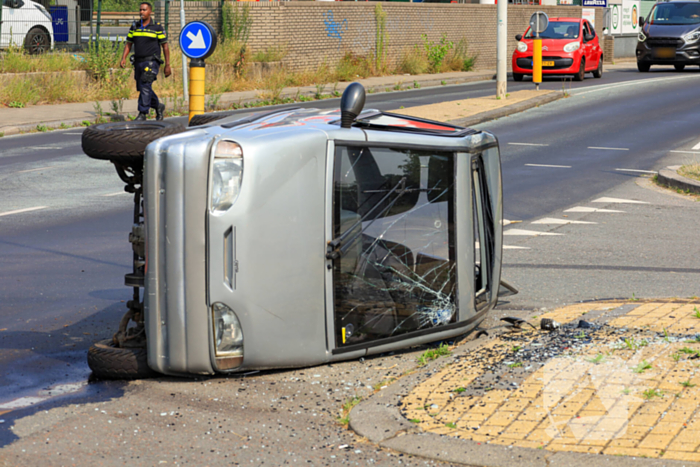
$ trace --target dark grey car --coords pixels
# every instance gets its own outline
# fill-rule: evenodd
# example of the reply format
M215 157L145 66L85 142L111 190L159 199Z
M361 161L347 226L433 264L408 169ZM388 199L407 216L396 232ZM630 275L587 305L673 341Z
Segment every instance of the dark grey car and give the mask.
M679 71L683 70L686 65L700 65L700 1L675 1L671 2L658 3L653 7L646 21L641 16L639 20L642 28L639 34L636 52L638 68L640 72L648 72L652 65L672 65Z

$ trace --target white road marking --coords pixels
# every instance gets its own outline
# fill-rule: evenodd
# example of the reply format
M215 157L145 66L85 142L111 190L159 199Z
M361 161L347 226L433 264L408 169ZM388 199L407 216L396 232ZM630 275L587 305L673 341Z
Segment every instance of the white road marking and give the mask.
M654 171L631 169L617 168L614 170L619 171L623 171L641 173L646 173L655 174L659 172Z
M700 150L700 143L697 143L696 145L692 147L692 150Z
M82 132L78 132L80 133L64 133L62 134L69 135L82 135Z
M0 405L0 409L9 410L13 409L17 409L27 407L43 401L47 398L41 397L23 397Z
M592 201L594 203L614 203L637 204L651 204L643 201L633 200L622 199L616 198L606 197L602 197Z
M598 224L595 222L583 221L569 220L565 219L549 218L545 218L532 222L532 224L550 224L554 225L575 224Z
M47 166L49 167L44 167L32 169L24 170L16 172L17 174L22 173L26 173L35 171L44 170L55 168L54 166Z
M624 213L624 211L614 210L596 208L588 207L578 206L564 211L565 212L580 212L591 213L595 212L606 213Z
M130 194L124 191L113 193L100 195L104 197L109 197L116 196L124 194Z
M700 152L683 150L671 150L670 153L675 153L692 154L700 154Z
M535 167L554 168L571 168L571 166L555 165L535 164L523 164L526 166Z
M50 146L28 146L30 147L26 147L26 149L41 150L49 150L53 149L54 150L58 150L63 149L62 147Z
M505 245L504 244L503 249L530 249L529 247L513 246L509 245Z
M627 81L622 83L617 83L609 85L605 85L587 86L585 91L572 91L571 93L575 96L582 95L594 92L602 91L610 89L620 87L633 86L643 83L641 82L650 83L682 79L686 79L694 77L693 75L686 75L688 76L674 77L661 78L647 79L643 79Z
M564 235L560 233L544 232L536 231L520 229L509 229L504 231L503 235L522 236L557 236Z
M11 211L0 213L0 217L6 216L9 215L22 213L27 212L44 209L48 207L46 206L37 206L39 207L35 207L22 209Z
M529 143L516 143L510 142L512 143L508 143L508 145L530 146L545 147L550 145L547 144Z
M588 147L588 149L603 150L608 150L625 151L629 151L629 148L621 148L603 147Z

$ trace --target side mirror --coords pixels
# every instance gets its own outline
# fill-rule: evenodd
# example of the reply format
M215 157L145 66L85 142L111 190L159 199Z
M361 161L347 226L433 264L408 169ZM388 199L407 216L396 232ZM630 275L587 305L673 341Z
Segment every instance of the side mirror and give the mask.
M639 23L640 27L643 27L645 23L645 20L643 16L640 16L639 19Z
M19 8L20 4L19 5L19 0L11 0L10 3L10 7L13 8Z
M589 42L593 40L595 36L591 34L585 34L584 36L584 40L585 42Z
M521 41L523 36L520 34L519 34L515 36L515 38L517 41Z

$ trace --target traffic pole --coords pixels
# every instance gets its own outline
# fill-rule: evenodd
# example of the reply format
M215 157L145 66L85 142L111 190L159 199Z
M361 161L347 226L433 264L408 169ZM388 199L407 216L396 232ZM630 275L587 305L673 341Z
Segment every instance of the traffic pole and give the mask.
M505 98L507 93L507 12L508 0L497 0L497 98Z
M188 75L187 58L183 51L182 56L182 75L183 93L183 97L187 102L188 98L187 85L188 81L187 76ZM185 2L184 0L180 0L180 24L181 30L185 25L185 11L184 6Z
M190 62L189 100L189 121L196 115L203 114L205 107L205 64L204 60L198 59L191 59Z
M539 90L539 85L542 81L542 41L538 33L537 37L533 41L533 81L536 86L536 90Z

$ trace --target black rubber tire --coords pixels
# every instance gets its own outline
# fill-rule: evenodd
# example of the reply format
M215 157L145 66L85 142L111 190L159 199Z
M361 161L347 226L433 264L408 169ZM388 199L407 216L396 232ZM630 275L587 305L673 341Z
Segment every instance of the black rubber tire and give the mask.
M585 59L582 58L580 64L579 71L573 77L574 81L583 81L585 77Z
M593 77L596 78L601 78L603 74L603 56L601 55L599 59L598 68L594 71L593 72Z
M219 112L207 113L196 115L191 119L188 126L190 127L202 125L206 124L234 115L235 111L225 111Z
M93 376L102 379L139 379L157 376L159 374L148 366L146 349L139 349L119 348L115 347L111 339L95 342L88 350L88 364L93 373Z
M512 76L514 81L518 82L523 81L524 75L519 73L513 73Z
M128 121L93 125L85 129L82 135L82 148L84 153L93 159L108 160L118 165L133 166L143 164L143 157L146 146L153 141L162 137L184 132L185 128L181 125L172 122L160 121Z
M639 62L637 62L638 70L640 72L649 72L651 65L647 63Z
M41 54L49 51L51 46L50 34L44 29L40 27L35 27L30 30L25 38L24 48L31 55Z
M676 71L683 71L685 68L685 64L675 64L674 67Z

